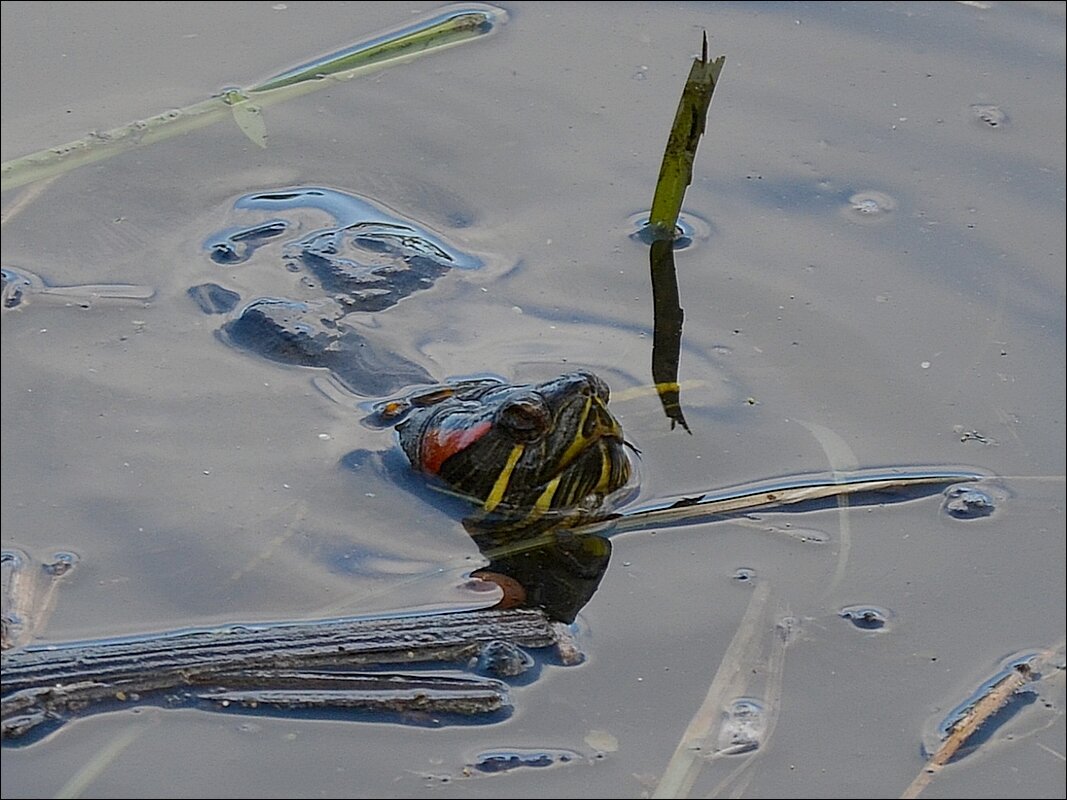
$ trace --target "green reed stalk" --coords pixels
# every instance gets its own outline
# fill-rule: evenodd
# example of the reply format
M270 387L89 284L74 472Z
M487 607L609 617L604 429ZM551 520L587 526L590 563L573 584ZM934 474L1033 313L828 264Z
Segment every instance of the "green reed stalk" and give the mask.
M692 170L699 141L704 132L708 109L726 57L722 55L709 63L707 53L707 37L705 33L701 56L695 59L681 97L665 151L656 187L647 230L648 238L671 240L676 237L677 222L686 190L692 180Z

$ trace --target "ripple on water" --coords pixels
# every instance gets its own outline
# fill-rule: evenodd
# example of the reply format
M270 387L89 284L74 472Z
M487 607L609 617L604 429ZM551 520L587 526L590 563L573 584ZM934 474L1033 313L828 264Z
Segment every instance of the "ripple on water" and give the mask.
M701 217L683 211L679 216L673 250L679 251L689 249L710 238L711 230L711 223ZM632 232L629 235L631 239L646 245L650 244L653 240L652 231L649 227L649 212L645 211L630 216L627 223Z
M851 195L842 210L848 220L862 224L872 224L881 223L891 216L898 206L897 201L891 196L883 192L875 190L862 190Z

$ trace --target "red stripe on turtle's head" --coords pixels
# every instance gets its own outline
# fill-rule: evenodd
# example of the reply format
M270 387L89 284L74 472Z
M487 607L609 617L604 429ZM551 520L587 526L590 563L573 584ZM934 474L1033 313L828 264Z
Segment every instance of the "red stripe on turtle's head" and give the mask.
M485 435L492 427L491 420L484 420L466 427L432 427L423 434L419 450L419 468L425 473L437 475L443 463L454 455L466 449Z

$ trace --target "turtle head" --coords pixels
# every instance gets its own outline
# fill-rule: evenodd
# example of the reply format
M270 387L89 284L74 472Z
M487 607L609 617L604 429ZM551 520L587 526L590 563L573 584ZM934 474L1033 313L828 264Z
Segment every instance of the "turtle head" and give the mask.
M609 387L592 372L578 371L539 384L512 385L490 380L460 381L406 399L403 419L396 425L401 447L415 469L433 478L439 486L480 506L480 513L468 521L468 527L514 531L542 530L549 525L568 525L591 517L602 505L605 499L628 484L632 470L620 424L608 409Z

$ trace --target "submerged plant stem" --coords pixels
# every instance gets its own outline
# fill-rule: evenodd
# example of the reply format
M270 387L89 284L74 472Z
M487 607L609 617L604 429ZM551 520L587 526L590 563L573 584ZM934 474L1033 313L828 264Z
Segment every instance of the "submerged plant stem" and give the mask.
M712 679L706 694L683 733L652 797L657 798L688 798L701 770L724 756L743 755L736 767L719 785L720 790L732 784L763 750L772 733L779 709L785 649L790 641L782 626L788 624L789 611L784 602L776 598L768 584L758 583L740 624ZM747 696L761 696L765 718L756 738L739 741L721 728L726 724L723 712L732 698Z
M0 188L7 190L63 173L139 147L169 139L232 117L256 145L265 146L265 129L260 115L263 108L327 87L335 80L345 80L391 64L400 63L489 34L506 20L506 12L491 5L470 4L446 7L410 25L379 35L286 72L247 89L233 89L181 109L174 109L103 132L94 132L81 139L3 163L0 167Z

